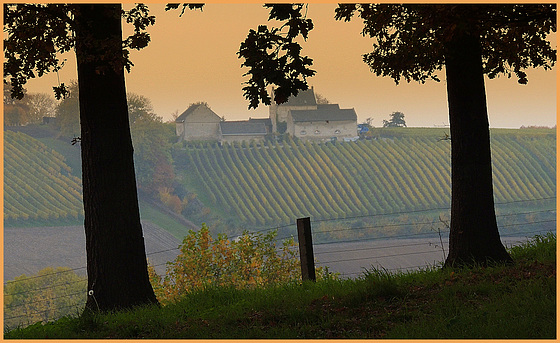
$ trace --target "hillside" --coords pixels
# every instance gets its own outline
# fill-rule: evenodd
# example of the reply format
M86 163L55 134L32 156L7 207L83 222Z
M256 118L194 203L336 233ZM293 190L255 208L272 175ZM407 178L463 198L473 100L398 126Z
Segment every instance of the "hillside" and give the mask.
M29 125L18 127L12 127L4 131L4 226L9 227L56 227L83 225L83 208L81 190L81 159L79 146L70 144L70 139L57 138L60 134L57 130L45 125ZM180 216L170 215L169 211L149 198L140 194L140 206L141 218L164 228L179 239L196 226Z
M70 222L76 221L83 216L83 208L81 200L81 180L72 173L72 169L65 163L65 157L55 150L28 135L18 132L4 131L4 218L7 223L18 222L26 222L30 223L66 220Z
M439 210L448 208L450 204L450 142L444 139L447 129L398 128L394 129L374 129L372 139L343 143L309 143L286 138L283 143L248 143L220 146L201 143L190 145L175 154L175 163L186 187L194 190L209 208L222 218L243 226L260 227L283 225L294 222L296 218L309 216L316 221L435 209ZM554 130L516 130L494 129L492 133L493 167L496 204L509 204L528 199L552 199L556 192L556 134Z
M235 233L241 230L277 227L294 223L296 218L310 216L314 222L321 221L322 226L339 221L378 216L365 221L369 225L412 223L408 218L420 212L431 221L448 212L450 201L450 142L444 139L447 129L400 128L396 129L373 129L371 139L354 142L317 144L285 138L281 143L248 143L219 146L207 142L174 146L175 185L182 190L182 202L194 204L181 213L197 225L206 222L224 232ZM5 131L5 226L58 226L80 224L82 220L81 183L78 177L79 156L73 147L45 134L44 130L28 131L39 139L20 132ZM503 209L507 213L555 207L556 173L556 131L551 129L532 129L516 130L492 129L492 138L495 196L499 212ZM179 239L191 228L141 199L142 217L163 227ZM377 217L391 213L402 214L400 218L381 219ZM533 199L545 199L529 204L519 202Z

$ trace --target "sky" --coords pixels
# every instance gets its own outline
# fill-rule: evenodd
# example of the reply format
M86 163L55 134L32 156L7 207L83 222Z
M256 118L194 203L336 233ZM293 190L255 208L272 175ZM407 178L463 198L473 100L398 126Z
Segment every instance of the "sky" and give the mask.
M243 60L238 58L236 53L250 30L267 23L268 10L256 3L227 4L205 4L203 11L187 11L179 18L180 11L164 11L165 4L149 4L150 12L156 16L156 24L148 30L151 36L151 43L141 51L131 51L131 57L134 67L126 76L127 91L150 98L156 114L168 121L174 112L181 114L192 103L204 101L220 116L228 120L242 120L268 117L268 106L261 105L256 109L248 110L249 102L243 96L242 86L249 78L242 75L249 70L241 67ZM307 16L313 20L314 26L307 41L302 43L302 54L313 58L316 75L307 80L316 92L342 108L355 108L360 123L372 117L374 126L382 126L382 121L395 111L403 112L408 127L425 127L444 126L449 124L444 72L440 76L441 82L429 81L425 84L400 82L397 86L391 78L376 77L362 60L362 55L371 51L372 40L361 35L362 23L358 20L343 22L333 20L336 4L310 3ZM504 76L491 80L486 79L486 88L490 127L517 128L523 125L555 126L557 114L556 93L557 67L550 71L528 69L529 84L519 85L516 79ZM65 67L57 74L52 73L28 82L27 88L30 93L52 93L52 87L60 82L68 84L77 78L74 53L64 55L67 60ZM123 30L126 36L133 31L125 22Z

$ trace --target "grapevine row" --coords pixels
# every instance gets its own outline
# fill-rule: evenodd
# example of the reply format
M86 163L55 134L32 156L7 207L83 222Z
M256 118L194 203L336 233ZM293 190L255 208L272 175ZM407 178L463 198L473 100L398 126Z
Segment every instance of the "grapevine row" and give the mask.
M83 215L83 209L81 197L81 183L78 178L70 174L71 169L64 161L64 157L37 140L27 135L10 131L5 131L4 148L4 192L5 206L4 210L5 218L8 222L13 221L32 219L46 221L67 218L77 218Z
M205 147L193 149L187 156L197 156L191 163L201 165L200 170L207 171L194 173L189 176L197 179L189 184L204 186L198 191L215 193L209 197L214 199L216 206L226 206L234 210L240 221L258 225L271 224L285 224L293 221L294 217L311 216L315 219L332 219L363 215L448 206L450 202L450 145L448 141L441 141L435 136L424 134L336 144L304 142L288 138L282 143L224 145L223 147ZM495 192L497 201L508 202L522 199L546 197L555 195L555 146L555 139L548 137L544 143L539 140L533 141L531 136L516 137L511 134L501 134L492 139ZM533 146L532 142L538 142L538 149ZM543 152L554 152L553 156Z

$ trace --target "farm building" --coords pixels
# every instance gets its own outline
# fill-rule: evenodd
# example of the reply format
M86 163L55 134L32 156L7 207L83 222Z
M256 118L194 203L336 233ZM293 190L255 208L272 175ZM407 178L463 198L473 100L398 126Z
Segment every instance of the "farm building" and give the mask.
M264 140L266 134L270 133L270 126L271 128L270 120L265 118L266 119L250 119L247 121L223 121L219 123L220 131L220 142L250 141L251 140Z
M269 110L269 117L271 120L273 127L273 132L278 132L278 123L287 123L288 114L290 110L317 110L317 104L315 95L313 87L309 89L304 91L300 91L296 97L292 96L289 97L287 102L278 105L272 100ZM274 98L274 89L273 91L272 98Z
M280 132L279 127L285 125L287 133L304 140L327 140L335 137L341 140L355 139L357 135L357 116L354 109L340 109L339 104L318 104L313 86L310 89L299 92L297 96L291 96L286 103L277 105L273 102L269 109L269 114L273 127L273 132Z
M293 136L306 140L326 140L334 138L338 140L343 140L354 139L357 135L357 116L354 109L340 109L338 104L319 104L315 110L290 110L287 119L287 132Z
M180 140L216 140L219 136L219 126L222 119L204 103L198 103L192 105L175 120L176 128L176 133Z
M269 118L251 118L245 121L224 121L204 103L200 103L192 105L176 119L176 133L180 140L190 141L195 140L211 140L223 142L228 142L258 140L263 140L268 133L287 133L304 140L329 140L335 138L339 140L352 140L357 138L357 116L354 109L341 109L338 104L318 104L313 87L307 90L299 92L296 97L291 96L287 102L279 105L272 103L269 109Z

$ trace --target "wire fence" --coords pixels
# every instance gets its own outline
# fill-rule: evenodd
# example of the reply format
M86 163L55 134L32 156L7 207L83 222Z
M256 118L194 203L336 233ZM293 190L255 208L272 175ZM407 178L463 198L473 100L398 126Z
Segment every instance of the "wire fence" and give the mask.
M312 220L314 254L317 266L323 267L342 278L357 278L370 268L381 268L394 272L408 271L435 267L441 265L447 254L449 229L445 217L450 208L437 208L416 211L400 212L326 220ZM4 323L5 329L28 325L40 321L46 322L65 316L79 314L85 305L87 290L87 279L76 272L83 272L86 266L75 268L59 268L30 277L21 277L4 283ZM502 213L496 216L502 239L505 245L509 247L525 242L530 237L556 231L556 207L529 211ZM280 242L292 237L298 238L294 224L255 230L250 234L264 234L276 232L276 241ZM148 259L156 255L171 252L180 253L179 247L147 252ZM523 200L496 205L523 204ZM556 198L532 199L526 201L552 200ZM432 219L417 215L428 212ZM164 262L152 266L162 266L168 263ZM439 211L436 219L433 215ZM398 216L398 222L394 222Z

